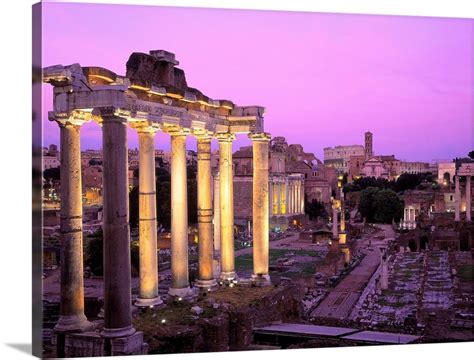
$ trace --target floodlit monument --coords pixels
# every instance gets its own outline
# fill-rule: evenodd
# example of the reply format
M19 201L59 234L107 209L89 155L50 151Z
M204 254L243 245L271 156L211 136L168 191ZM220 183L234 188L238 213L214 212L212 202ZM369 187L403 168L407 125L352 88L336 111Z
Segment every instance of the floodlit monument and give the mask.
M211 289L217 285L212 273L213 258L213 210L211 193L210 140L215 137L219 143L219 229L221 264L220 278L224 282L234 281L236 277L234 262L234 228L232 162L232 144L236 134L247 134L253 142L253 157L256 163L253 170L254 281L269 284L269 220L268 151L270 136L264 132L263 122L264 108L259 106L238 106L228 100L214 100L187 85L184 71L175 66L179 64L173 53L157 49L148 54L132 53L128 61L126 76L120 76L103 67L82 67L78 64L50 66L44 69L43 81L54 86L54 111L49 113L50 120L58 122L61 138L61 292L60 318L55 328L58 343L74 349L74 333L88 331L91 325L86 319L84 310L80 130L84 123L94 121L102 127L103 151L104 314L104 327L100 339L91 340L99 343L104 355L143 354L143 334L135 330L132 324L132 312L130 262L129 197L127 126L136 129L139 137L139 197L140 293L135 305L141 307L160 305L162 301L158 294L157 233L154 158L154 136L159 131L169 134L171 143L171 283L168 296L180 300L195 296L189 285L186 156L186 137L195 136L198 141L198 176L199 288Z

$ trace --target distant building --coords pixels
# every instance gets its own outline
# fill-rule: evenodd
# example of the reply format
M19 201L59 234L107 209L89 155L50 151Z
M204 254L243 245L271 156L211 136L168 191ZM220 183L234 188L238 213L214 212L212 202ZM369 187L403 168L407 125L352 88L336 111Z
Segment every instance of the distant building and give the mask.
M439 162L438 165L438 183L444 185L449 185L450 183L454 183L454 177L456 172L456 168L455 163L451 161L452 162Z
M365 160L366 160L365 156L364 156L358 155L360 156L351 156L349 162L348 176L347 180L348 182L352 182L361 176L361 169L363 168Z
M327 167L311 153L306 153L301 145L297 144L288 145L284 137L275 137L270 141L269 162L269 182L270 228L275 229L285 229L289 223L304 215L304 202L314 200L321 201L329 206L332 188L328 179L332 179L335 184L336 174L335 169ZM253 165L253 151L252 146L242 147L233 154L234 186L234 209L235 223L245 226L251 222L252 212L252 187ZM215 175L217 173L218 159L217 154L212 154L211 161Z
M369 177L380 178L390 180L390 173L385 167L382 160L378 157L372 157L365 162L360 172L361 177Z
M55 144L51 144L48 148L43 148L43 171L51 168L55 168L60 166L60 154Z
M324 148L324 165L336 168L337 172L341 174L348 173L350 157L355 156L361 156L365 158L365 150L364 146L360 145L349 145L347 146L337 146L333 148L331 147Z
M430 165L429 163L421 162L416 162L400 161L400 174L414 174L425 173L430 171Z
M396 159L395 155L379 155L377 156L376 156L382 163L384 167L387 171L389 175L389 180L393 180L397 178L400 174L400 160Z

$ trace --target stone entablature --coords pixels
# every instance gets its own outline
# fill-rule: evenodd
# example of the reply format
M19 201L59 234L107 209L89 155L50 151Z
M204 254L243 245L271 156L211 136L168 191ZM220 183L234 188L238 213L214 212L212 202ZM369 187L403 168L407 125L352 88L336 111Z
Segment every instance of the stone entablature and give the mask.
M242 133L259 132L263 130L264 108L259 106L237 106L228 100L214 100L202 94L199 90L187 87L183 71L176 68L160 55L156 55L158 51L151 51L153 55L133 53L127 63L127 73L131 78L117 75L108 69L97 67L81 67L78 63L67 66L59 65L44 68L43 81L54 85L54 109L49 119L67 119L81 115L87 121L94 120L100 123L99 108L108 108L114 115L126 117L129 122L138 122L145 121L163 130L175 126L191 130L205 130L214 133L223 132ZM149 63L153 64L154 71L139 71ZM169 76L173 70L177 70L178 76ZM177 81L177 77L183 77L184 81ZM160 72L160 67L169 68Z

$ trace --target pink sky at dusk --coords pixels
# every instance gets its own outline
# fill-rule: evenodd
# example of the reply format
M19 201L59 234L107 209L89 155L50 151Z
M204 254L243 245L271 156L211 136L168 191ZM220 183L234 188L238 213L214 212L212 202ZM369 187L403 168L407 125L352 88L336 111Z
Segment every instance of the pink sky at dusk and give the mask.
M175 8L164 7L43 3L43 66L78 63L105 67L125 76L125 65L131 52L147 52L152 49L163 49L173 52L186 74L188 85L197 88L211 98L231 100L239 105L261 105L266 107L265 129L274 136L284 136L289 143L299 143L322 160L322 149L327 146L363 144L363 133L369 129L374 135L374 150L376 154L395 154L400 160L427 161L465 156L474 148L474 20L461 19L282 12ZM43 104L44 144L59 143L59 127L47 120L47 112L52 110L52 87L45 83ZM95 124L86 124L82 131L82 148L101 148L101 129ZM155 143L157 149L169 149L169 136L159 133ZM250 144L245 135L239 135L233 149ZM136 135L132 129L129 133L129 147L138 147ZM188 149L195 149L195 141L189 140Z

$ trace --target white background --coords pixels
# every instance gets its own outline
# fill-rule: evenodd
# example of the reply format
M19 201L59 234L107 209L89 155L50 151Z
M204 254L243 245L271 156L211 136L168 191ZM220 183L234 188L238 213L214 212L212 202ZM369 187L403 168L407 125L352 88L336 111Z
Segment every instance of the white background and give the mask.
M2 155L0 179L0 198L1 206L0 223L2 232L0 254L1 293L0 306L0 359L18 359L29 358L31 339L31 5L36 1L28 0L2 0L0 4L1 50L0 97L1 101L0 130ZM156 0L134 0L99 1L89 0L88 3L122 3L258 9L384 14L474 18L474 1L470 0L313 0L270 1L256 0L221 1L187 0L162 1ZM474 353L474 342L453 344L419 345L405 346L296 350L264 352L238 352L222 354L206 354L155 356L147 357L155 359L218 359L224 357L230 360L244 357L255 359L270 356L276 359L293 358L370 359L447 359L461 356L468 357Z

